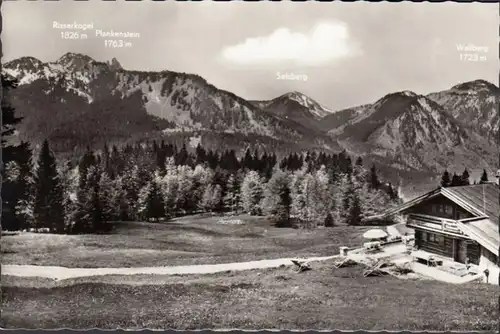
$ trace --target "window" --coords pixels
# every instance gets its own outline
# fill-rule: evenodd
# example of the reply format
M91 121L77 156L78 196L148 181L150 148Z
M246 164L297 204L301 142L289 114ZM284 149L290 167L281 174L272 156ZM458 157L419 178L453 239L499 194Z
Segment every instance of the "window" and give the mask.
M428 242L437 244L444 245L444 237L441 235L436 234L432 233L426 233L426 239Z
M445 211L446 215L451 216L453 215L453 207L450 205L445 205Z

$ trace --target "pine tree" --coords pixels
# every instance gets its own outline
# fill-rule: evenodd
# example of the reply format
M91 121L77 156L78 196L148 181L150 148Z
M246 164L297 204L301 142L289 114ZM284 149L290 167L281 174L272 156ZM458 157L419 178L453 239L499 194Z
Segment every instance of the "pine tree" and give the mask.
M165 205L161 191L159 186L156 180L152 180L149 184L149 189L146 200L146 206L145 213L147 219L152 219L156 221L160 218L165 217Z
M16 214L16 208L20 195L20 190L18 186L20 175L20 169L18 164L14 161L8 161L5 165L2 175L2 200L3 204L2 221L2 225L3 229L11 231L23 229L23 223Z
M447 170L445 170L441 178L441 184L440 182L441 187L449 187L451 185L451 181L449 173Z
M370 179L370 188L373 189L379 189L380 186L380 182L378 178L377 171L375 165L373 164L370 170L370 176L369 181Z
M18 147L19 149L16 155L16 168L18 172L17 178L13 182L14 188L10 188L16 193L7 195L12 196L11 198L15 199L15 217L17 222L16 225L19 229L23 230L34 224L33 210L34 198L34 182L32 152L27 143L23 143Z
M324 223L325 227L331 227L335 226L334 221L334 220L333 216L331 212L328 212L325 218Z
M256 171L250 170L245 176L242 183L241 188L241 205L244 211L252 215L257 215L261 213L260 203L262 196L263 188L262 181L259 175Z
M203 196L203 194L208 185L213 182L214 175L213 171L207 168L202 165L197 165L194 170L192 174L192 189L190 193L191 195L190 201L193 205L193 209L199 206Z
M50 150L49 145L46 139L42 145L38 161L38 167L36 171L35 182L34 219L37 228L49 228L49 232L54 232L61 233L65 231L65 214L63 204L64 199L62 186L58 175L56 161L54 156Z
M488 175L485 169L483 169L483 172L480 179L480 184L488 183L489 179L488 181Z
M63 206L65 209L65 223L67 231L70 232L75 219L75 215L77 208L77 192L79 184L79 176L78 169L72 167L71 163L67 162L69 163L64 164L59 173L62 185L64 190L63 197Z
M175 159L175 164L181 166L182 166L186 165L189 159L189 154L186 147L185 143L184 143L180 151L176 154Z
M114 216L116 220L126 220L128 215L128 211L127 196L125 189L123 185L123 177L119 176L113 180L111 185L112 189L111 194L109 211L104 211L104 215L108 214L113 217ZM108 208L106 207L103 209L105 210Z
M302 214L300 216L301 220L305 223L305 227L310 228L315 227L320 219L316 205L318 204L315 194L317 190L317 184L316 180L312 174L307 173L304 178L301 184L304 207Z
M316 220L318 224L323 223L332 205L331 203L332 199L330 195L329 188L329 180L327 172L325 166L321 166L314 174L315 184L315 191L312 192L313 209L315 213Z
M200 208L206 212L212 212L213 210L213 203L212 201L214 188L212 184L208 184L210 185L207 185L203 194L200 204Z
M361 221L362 217L362 210L359 197L356 193L353 193L351 200L349 205L348 212L346 219L347 224L352 225L359 225Z
M253 168L254 170L254 161L250 148L247 148L247 149L241 163L244 168L252 170Z
M396 191L391 183L389 183L387 189L387 193L390 199L393 200L397 200L398 196Z
M450 182L450 187L460 186L462 185L462 181L461 177L454 173L452 177L451 184Z
M341 214L344 218L348 216L350 206L352 201L355 194L355 186L353 182L351 177L347 176L344 182L346 183L342 186L343 192L342 205L342 209Z
M193 203L191 193L193 189L193 171L190 166L185 165L183 166L177 166L177 182L178 186L177 191L177 208L181 210L183 214L188 213L192 211L196 208L196 203Z
M111 158L109 148L107 144L105 143L103 148L102 155L101 164L102 162L102 170L109 175L110 175L114 172L111 169Z
M221 210L222 206L222 189L221 185L217 184L216 184L213 189L212 196L212 202L213 210L217 212L218 212Z
M470 176L468 171L466 167L460 178L460 185L464 186L465 185L470 185Z
M10 102L9 97L10 91L17 88L18 82L15 80L7 78L3 73L1 76L3 95L1 100L2 116L2 120L1 141L1 145L3 150L2 155L2 161L5 165L9 162L14 160L13 155L17 147L9 144L7 138L15 133L15 126L21 122L22 118L15 116L15 110Z
M104 231L104 222L103 218L102 205L100 196L99 181L99 171L96 170L96 173L91 182L91 201L90 199L91 207L91 221L90 232L100 232Z
M178 209L177 200L179 189L178 174L177 169L174 164L172 158L168 158L165 169L165 175L161 182L162 191L164 196L165 207L165 211L168 216L174 216Z
M225 207L230 209L232 213L237 213L239 206L240 196L239 192L240 192L239 186L237 182L237 180L234 174L231 174L228 179L227 185L226 188L227 189L226 194L223 199L224 205Z
M99 180L99 185L100 193L102 204L102 212L104 221L114 221L120 219L120 209L121 205L116 200L116 192L115 183L107 173L103 172Z
M208 212L218 211L220 209L220 205L222 198L222 191L221 186L217 184L215 185L210 184L206 187L200 206L201 204L202 210L203 209Z
M141 188L141 181L139 173L139 169L137 165L128 166L125 171L122 180L122 184L126 195L127 209L127 220L136 219L136 215L138 211L138 206L139 192Z
M288 175L284 172L280 170L276 170L271 177L264 190L264 196L262 202L262 206L263 212L275 218L278 223L285 223L290 219L291 201Z
M16 207L20 201L20 197L23 192L22 185L22 176L18 179L13 180L6 175L6 168L9 163L14 162L21 168L19 161L16 161L16 155L23 151L23 144L19 145L14 145L8 141L9 137L15 133L15 127L22 119L15 115L15 110L12 105L9 96L10 91L18 87L18 82L9 78L2 74L1 77L3 93L1 101L1 142L2 154L0 170L2 178L2 187L1 191L2 203L2 211L1 215L2 227L5 230L17 230L23 228L24 223L21 218L16 216Z
M77 195L77 209L75 215L75 223L72 230L73 233L89 233L102 232L104 229L104 223L103 204L101 198L100 189L99 185L100 181L101 172L98 166L90 166L87 170L87 174L83 176L86 180L80 183Z
M291 197L292 202L291 205L291 217L292 217L300 221L304 220L305 207L306 207L302 184L304 179L305 179L307 167L306 165L302 165L302 167L294 172L291 177L290 185Z
M81 188L85 188L85 183L87 179L86 176L89 168L96 165L97 163L96 157L92 151L87 146L87 149L85 153L80 161L78 168L79 168L80 181L80 186Z

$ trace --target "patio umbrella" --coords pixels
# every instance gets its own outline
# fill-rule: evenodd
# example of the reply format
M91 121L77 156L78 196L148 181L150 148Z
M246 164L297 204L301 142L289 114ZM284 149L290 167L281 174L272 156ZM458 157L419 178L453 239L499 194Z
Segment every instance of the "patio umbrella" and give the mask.
M384 238L388 236L387 233L380 229L373 229L366 231L363 235L364 238L369 239L379 239Z

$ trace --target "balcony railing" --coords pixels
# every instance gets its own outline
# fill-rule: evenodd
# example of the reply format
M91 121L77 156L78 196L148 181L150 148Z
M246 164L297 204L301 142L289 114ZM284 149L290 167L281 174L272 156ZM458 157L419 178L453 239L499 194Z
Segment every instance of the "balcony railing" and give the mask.
M431 216L420 214L410 214L407 221L407 225L410 227L420 227L446 233L458 235L465 235L458 226L457 221L449 219Z

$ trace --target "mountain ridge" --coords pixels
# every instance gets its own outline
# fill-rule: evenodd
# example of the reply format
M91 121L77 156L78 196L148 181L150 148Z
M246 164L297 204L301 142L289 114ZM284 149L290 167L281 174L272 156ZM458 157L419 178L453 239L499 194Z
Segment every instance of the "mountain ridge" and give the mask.
M41 95L35 97L33 91L34 87L48 95L57 91L63 104L70 100L75 104L72 109L88 109L76 96L80 96L90 106L98 101L113 100L115 95L127 100L134 94L139 94L142 100L140 104L135 98L130 105L138 110L144 108L149 115L167 121L170 127L163 130L175 128L182 130L196 131L207 130L224 133L242 133L248 135L266 136L279 141L297 142L301 141L308 145L330 147L337 149L335 140L325 134L318 132L292 120L262 110L253 104L231 92L219 89L198 75L169 71L153 72L124 70L117 61L99 62L87 56L73 53L66 53L55 62L44 63L30 58L15 60L5 64L3 72L19 79L21 95L27 96L30 90L32 100L43 100L47 98ZM27 64L28 60L35 65L22 67L22 63ZM26 108L21 101L21 109Z
M199 75L164 70L160 72L125 70L116 58L103 62L82 54L66 53L54 62L43 62L33 57L21 57L5 64L2 73L16 77L20 84L13 97L16 109L26 117L20 131L26 140L40 141L45 136L62 143L62 151L76 145L102 145L95 137L103 136L102 140L108 142L180 136L191 136L218 145L241 146L241 151L252 145L259 145L270 150L292 150L313 149L339 152L343 149L372 161L383 161L390 168L409 171L418 170L435 172L451 165L493 165L497 163L487 157L498 133L498 108L493 105L500 101L500 89L493 84L481 79L455 85L446 90L425 95L407 90L386 94L373 103L340 110L328 109L306 95L296 91L288 92L270 100L252 101L216 87Z

